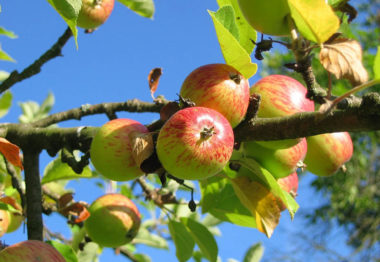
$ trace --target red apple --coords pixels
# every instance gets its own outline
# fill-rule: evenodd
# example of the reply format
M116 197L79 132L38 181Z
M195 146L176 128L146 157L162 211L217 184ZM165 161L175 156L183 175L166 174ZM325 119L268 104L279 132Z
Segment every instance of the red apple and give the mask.
M332 175L337 172L339 168L351 158L353 153L353 144L349 133L345 132L339 132L335 133L329 133L313 136L307 138L308 150L306 157L304 161L306 165L307 170L317 175L322 176L328 176Z
M257 94L261 95L261 100L258 112L258 117L267 118L288 116L297 113L307 111L314 111L314 102L306 98L307 89L298 81L290 77L283 75L268 75L257 82L250 88L250 94ZM273 141L257 141L263 146L275 149L281 148L285 148L296 145L301 139L299 139L292 139Z
M238 125L244 118L249 104L249 82L236 69L229 65L223 64L209 64L200 67L191 72L186 78L181 87L180 94L183 98L189 99L196 104L196 106L212 108L220 113L230 121L231 126L234 127Z
M114 4L114 0L82 0L82 6L78 16L77 22L77 26L87 29L93 29L98 27L104 23L108 18L113 10Z
M6 232L9 233L14 231L18 229L22 223L23 219L22 213L22 209L20 205L16 200L15 198L9 196L5 196L5 197L0 198L0 201L7 204L11 205L14 209L18 210L20 212L13 212L7 211L9 214L9 224Z
M50 245L41 241L35 240L29 240L21 242L12 245L7 247L0 252L0 261L3 262L62 262L66 262L65 258L53 247Z
M93 241L104 247L117 247L125 244L129 242L137 235L141 221L141 216L135 204L125 196L121 194L113 193L115 194L107 194L100 197L93 202L89 208L90 216L84 223L87 233L91 239Z
M297 196L298 186L298 176L296 172L295 172L285 177L281 178L277 180L278 183L281 188L287 192L290 193L291 196L295 198ZM279 204L281 211L285 210L286 208L283 202L280 199Z
M220 172L230 159L233 150L234 142L234 136L232 128L227 119L221 114L213 109L202 107L191 107L180 110L170 117L161 129L157 140L157 144L156 148L158 157L163 166L168 172L176 177L183 179L201 179L209 177Z
M112 120L103 125L96 134L92 141L90 150L91 160L95 168L104 176L112 180L121 181L125 181L134 179L142 175L143 173L137 165L132 154L132 135L136 133L148 133L148 129L143 125L135 120L121 118Z
M307 143L304 137L299 143L294 146L288 148L282 149L270 149L262 146L254 142L246 142L243 144L244 148L244 152L246 156L254 158L255 160L271 173L274 177L278 178L285 177L294 172L295 172L300 163L304 160L307 150Z

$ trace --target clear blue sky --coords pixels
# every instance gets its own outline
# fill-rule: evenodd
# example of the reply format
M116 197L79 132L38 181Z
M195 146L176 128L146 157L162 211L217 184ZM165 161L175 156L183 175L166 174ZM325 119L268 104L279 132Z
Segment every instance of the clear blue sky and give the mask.
M197 0L189 1L167 0L156 2L156 13L153 20L142 18L117 2L109 20L93 34L86 34L80 29L78 40L80 49L76 50L73 39L63 48L63 56L55 59L44 65L40 74L13 86L14 103L8 115L1 120L5 122L16 122L21 111L17 103L31 100L42 102L50 90L57 99L52 112L60 112L89 103L94 104L105 102L118 102L136 98L146 101L152 101L147 83L147 75L152 68L163 67L163 73L156 95L162 94L168 99L176 99L183 80L193 69L204 64L224 62L217 40L211 19L206 9L217 11L216 0ZM15 69L22 70L36 59L52 45L66 28L66 24L46 1L26 1L14 0L1 3L0 25L16 33L19 38L12 40L5 37L0 38L1 45L18 63L0 62L0 70L11 71ZM279 226L270 240L253 228L244 228L229 224L220 225L222 236L216 237L219 247L219 255L224 262L229 258L241 260L244 253L249 246L259 241L263 242L265 249L265 257L269 262L272 255L287 251L292 256L299 243L299 232L307 234L313 229L306 228L301 214L318 205L321 198L311 191L308 185L314 175L308 174L300 185L298 201L301 207L292 223L287 213L283 213ZM71 184L76 190L75 199L90 202L103 193L89 180L83 180ZM176 261L175 249L172 244L169 251L158 251L138 245L138 251L150 255L153 261ZM68 121L59 125L65 127L87 125L99 126L108 120L105 116L84 117L83 121ZM336 252L348 255L349 250L344 245L343 234L334 228L330 244ZM119 113L118 117L131 117L146 124L158 118L156 114L135 114ZM27 235L22 228L14 233L6 235L0 239L10 244L26 239ZM46 222L53 230L67 232L65 221L57 217L47 218ZM106 250L99 261L128 261L121 256L114 256L112 250ZM41 157L41 171L50 159L44 152ZM251 84L259 79L260 67L258 74L250 80ZM296 256L305 259L311 255L301 253ZM319 261L328 259L321 254Z

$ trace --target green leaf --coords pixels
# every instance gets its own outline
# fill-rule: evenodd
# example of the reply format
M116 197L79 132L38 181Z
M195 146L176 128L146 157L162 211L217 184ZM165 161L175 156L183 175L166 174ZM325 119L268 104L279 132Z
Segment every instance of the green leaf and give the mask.
M47 115L51 110L55 102L55 98L53 94L54 93L49 92L48 95L43 102L40 107L40 111L43 115Z
M151 258L147 255L146 254L136 253L137 254L133 254L134 259L135 259L139 262L151 262Z
M376 79L380 79L380 46L378 46L377 51L376 57L375 58L373 67L374 73L374 78Z
M222 52L224 58L226 63L232 66L240 72L247 79L251 77L256 73L257 69L257 64L251 62L251 57L234 36L224 25L223 22L218 20L218 15L214 12L208 11L212 18L218 39ZM233 9L229 8L224 10L223 12L233 11ZM230 15L234 15L232 12ZM224 14L225 17L228 14Z
M244 17L242 13L238 4L237 0L217 0L219 7L228 6L232 6L235 15L234 19L239 32L239 38L237 38L241 46L245 49L248 54L251 54L255 46L253 42L250 40L252 40L256 41L257 35L256 31L250 26Z
M1 70L0 71L0 83L7 79L8 78L10 74L8 72Z
M0 27L0 34L3 35L4 35L10 38L17 38L17 36L14 32L4 29L6 28Z
M239 41L240 37L239 34L239 30L236 24L235 19L235 13L233 7L229 5L226 5L222 7L215 13L215 18L221 23L222 23L225 28Z
M202 208L202 213L209 213L220 220L225 221L241 226L256 228L256 224L254 219L251 214L248 210L240 201L236 195L232 186L228 179L219 176L215 176L207 179L202 180L200 184L202 196L201 204Z
M77 39L78 31L76 26L77 24L77 20L82 4L82 0L47 0L51 5L59 14L64 20L70 28L74 37L76 45L77 49L78 48L78 44Z
M44 171L44 174L42 179L41 182L43 184L54 181L65 179L91 178L93 175L91 170L89 166L87 166L84 168L82 173L80 174L75 173L69 165L61 161L60 156L49 163L46 167Z
M339 28L340 23L338 18L335 14L331 7L323 0L305 0L301 1L297 0L288 0L288 2L292 18L293 18L297 28L302 35L307 39L314 42L318 43L322 43L329 39Z
M7 114L11 106L12 102L12 97L13 97L11 92L10 91L6 91L0 98L0 117L2 117Z
M204 254L209 261L217 261L218 249L218 247L214 237L207 228L207 227L200 223L192 219L184 217L181 218L182 223L186 226L193 238L203 254Z
M84 250L79 251L77 254L78 261L83 262L92 262L96 261L97 256L99 248L99 247L96 243L92 242L88 242L90 243L86 243L83 249Z
M13 213L20 213L20 211L16 209L11 205L3 202L0 202L0 208L1 210L5 210Z
M78 259L74 251L71 247L71 246L58 242L58 241L51 240L45 242L51 245L60 252L67 262L78 262Z
M348 0L328 0L328 4L334 8L335 8L346 2L350 1Z
M194 240L191 234L189 233L184 224L181 223L173 220L170 220L168 224L169 231L176 247L176 256L180 262L182 262L186 261L191 258L195 244Z
M164 249L168 250L169 248L166 239L158 235L152 233L144 227L141 227L137 235L133 240L133 244L142 244L155 248Z
M247 250L247 251L244 257L244 258L243 262L258 262L260 261L262 257L264 252L264 248L261 243L257 243L253 245Z
M118 1L126 6L133 11L140 15L144 17L150 18L154 18L153 17L155 11L155 8L153 0L118 0Z
M239 169L239 174L243 174L250 177L255 181L258 181L269 189L273 195L281 199L287 208L292 218L296 212L298 210L299 206L292 196L281 188L278 184L277 181L270 172L265 169L260 165L253 159L249 158L243 158L238 161L242 166L240 170ZM246 171L243 171L245 167Z
M11 62L15 62L15 60L11 57L4 51L1 49L1 46L0 49L0 60L10 61Z

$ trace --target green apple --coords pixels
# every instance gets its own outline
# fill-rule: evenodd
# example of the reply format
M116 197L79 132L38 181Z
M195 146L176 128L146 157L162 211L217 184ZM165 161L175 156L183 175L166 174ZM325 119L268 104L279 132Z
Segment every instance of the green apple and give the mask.
M332 175L337 172L339 168L351 158L353 153L353 144L349 133L345 132L339 132L335 133L329 133L308 137L307 136L308 151L305 158L304 162L306 165L306 169L312 173L319 176L328 176Z
M22 210L21 206L20 205L16 200L15 198L9 196L5 196L5 197L0 198L0 202L2 202L10 205L15 209L19 211L20 212L13 212L7 211L9 214L9 224L6 232L9 233L14 231L18 229L21 225L23 221Z
M288 5L287 0L238 0L239 5L242 12L245 18L252 27L256 30L264 34L280 36L289 35L290 31L288 24L287 17L290 13L290 10Z
M94 29L98 27L104 23L108 18L113 10L114 4L114 0L82 0L82 6L78 16L77 22L77 26L87 29Z
M307 149L307 143L304 137L299 143L291 147L283 149L270 149L262 146L257 143L253 142L246 142L243 144L244 150L245 155L253 158L266 169L275 177L278 178L285 177L292 173L297 169L299 165L304 159L306 155Z
M97 171L101 173L106 178L117 181L125 181L134 179L144 174L136 163L133 154L132 135L136 133L148 133L148 129L143 125L135 120L123 118L119 118L110 121L103 125L96 134L91 143L90 151L91 161Z
M0 209L0 237L4 235L7 231L10 223L10 215L8 211L6 210Z
M41 241L35 240L26 240L28 241L23 241L12 245L7 247L0 252L0 261L3 262L66 262L66 259L52 246L48 244Z
M112 194L107 194L100 197L93 202L89 208L90 216L84 223L85 228L91 240L105 247L117 247L125 244L129 242L137 235L141 221L141 216L135 204L127 197L121 194L114 193Z

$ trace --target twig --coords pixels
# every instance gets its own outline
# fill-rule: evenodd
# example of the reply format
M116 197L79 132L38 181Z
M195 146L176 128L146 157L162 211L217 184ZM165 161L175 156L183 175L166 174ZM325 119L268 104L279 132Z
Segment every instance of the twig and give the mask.
M63 34L54 45L30 65L26 68L19 74L16 70L11 73L7 79L3 81L0 85L0 93L2 93L8 89L15 84L33 76L37 74L41 71L41 67L47 62L52 59L58 56L61 56L61 51L64 45L65 45L72 35L71 31L68 27Z

